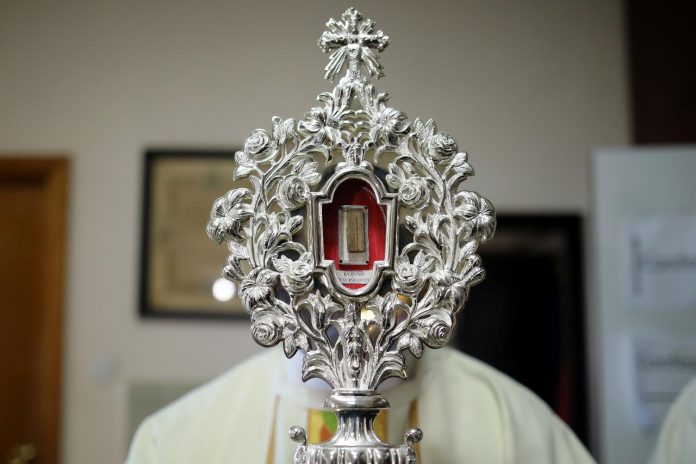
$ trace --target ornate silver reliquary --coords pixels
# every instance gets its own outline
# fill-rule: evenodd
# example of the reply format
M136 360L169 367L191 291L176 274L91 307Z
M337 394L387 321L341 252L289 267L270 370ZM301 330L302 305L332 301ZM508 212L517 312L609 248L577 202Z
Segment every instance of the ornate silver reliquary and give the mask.
M217 243L227 242L230 253L222 275L240 284L240 296L251 319L252 337L265 348L280 344L289 359L300 350L304 354L303 379L322 378L334 389L324 406L334 409L339 423L336 434L326 443L308 444L304 429L292 427L289 436L298 443L294 463L416 463L413 445L423 437L420 429L407 430L404 445L384 444L374 432L373 421L380 410L390 407L376 389L388 377L407 378L404 351L421 358L425 346L438 349L449 341L457 313L463 308L470 288L485 277L476 248L494 234L495 216L491 203L476 193L460 189L462 182L475 173L451 136L437 132L433 120L408 122L404 113L388 105L388 94L378 92L369 79L383 76L379 55L387 46L390 39L352 7L337 20L331 19L318 43L324 52L330 52L325 78L340 81L331 91L319 94L317 104L298 122L273 116L270 132L261 128L252 132L236 155L235 179L245 182L214 202L206 232Z

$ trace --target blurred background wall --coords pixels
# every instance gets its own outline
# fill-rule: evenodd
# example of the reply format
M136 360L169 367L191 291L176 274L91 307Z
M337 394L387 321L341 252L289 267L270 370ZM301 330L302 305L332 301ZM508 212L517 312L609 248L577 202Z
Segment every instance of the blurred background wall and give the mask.
M250 1L66 1L0 0L0 152L66 152L72 156L72 182L70 196L68 299L66 313L63 440L64 462L73 464L122 463L128 440L126 406L128 385L136 381L209 379L257 351L243 323L140 320L136 308L139 254L143 149L150 146L239 146L252 128L269 127L271 116L300 117L330 84L321 79L327 58L315 45L328 17L338 17L350 3L329 1L277 2ZM441 130L454 134L479 174L468 182L470 188L484 192L501 211L585 211L588 203L588 154L593 147L629 142L622 10L619 0L571 1L546 0L518 1L351 1L393 39L383 58L386 75L376 86L392 95L391 103L411 116L433 117Z

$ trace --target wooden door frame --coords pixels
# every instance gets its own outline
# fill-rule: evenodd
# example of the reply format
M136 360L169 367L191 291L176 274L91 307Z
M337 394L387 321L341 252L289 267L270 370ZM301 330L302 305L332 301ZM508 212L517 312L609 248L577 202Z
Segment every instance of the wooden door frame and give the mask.
M36 271L40 274L43 287L42 310L44 314L41 326L37 328L43 341L39 361L41 366L39 376L41 384L45 386L40 401L39 410L42 415L40 432L45 448L41 450L42 462L60 462L63 338L63 321L65 298L68 204L68 182L69 160L66 155L38 156L15 156L5 153L0 153L0 181L21 182L29 181L39 183L47 194L43 208L37 210L45 215L48 233L44 234L44 251L42 267Z

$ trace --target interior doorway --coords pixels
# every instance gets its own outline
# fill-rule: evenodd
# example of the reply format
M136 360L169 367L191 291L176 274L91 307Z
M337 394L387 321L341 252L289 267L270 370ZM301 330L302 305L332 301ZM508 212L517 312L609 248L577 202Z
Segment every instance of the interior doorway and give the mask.
M10 157L0 155L0 380L0 463L54 464L59 462L60 414L64 293L67 203L68 161L66 157Z

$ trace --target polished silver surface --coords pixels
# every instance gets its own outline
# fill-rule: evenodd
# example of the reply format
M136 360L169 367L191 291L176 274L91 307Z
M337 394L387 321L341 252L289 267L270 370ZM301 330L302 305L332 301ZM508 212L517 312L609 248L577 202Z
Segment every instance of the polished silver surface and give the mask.
M299 443L294 463L416 463L413 445L423 437L419 429L408 430L404 445L394 446L381 442L372 429L375 415L389 405L375 389L388 377L406 378L405 351L421 358L425 346L439 349L450 339L456 315L464 306L470 287L485 277L476 248L493 235L496 215L490 202L476 193L461 189L461 183L474 173L466 153L459 151L453 138L437 131L433 120L408 122L404 113L387 105L389 95L378 92L368 78L383 76L379 55L389 43L389 38L351 7L337 20L331 19L318 43L324 52L331 52L325 78L332 80L344 74L332 91L319 94L318 103L299 122L273 117L271 132L259 128L252 132L236 156L235 179L244 179L248 185L231 190L214 203L206 232L218 243L227 242L230 254L222 275L240 283L240 296L251 319L251 334L260 345L269 347L282 343L286 357L293 357L299 349L304 352L303 379L323 378L335 391L325 404L337 413L340 428L331 440L322 444L307 444L304 429L292 427L290 437ZM324 257L322 205L331 201L338 185L349 179L359 179L371 187L376 200L385 210L385 256L374 264L370 282L358 290L345 287L336 276L336 263Z

